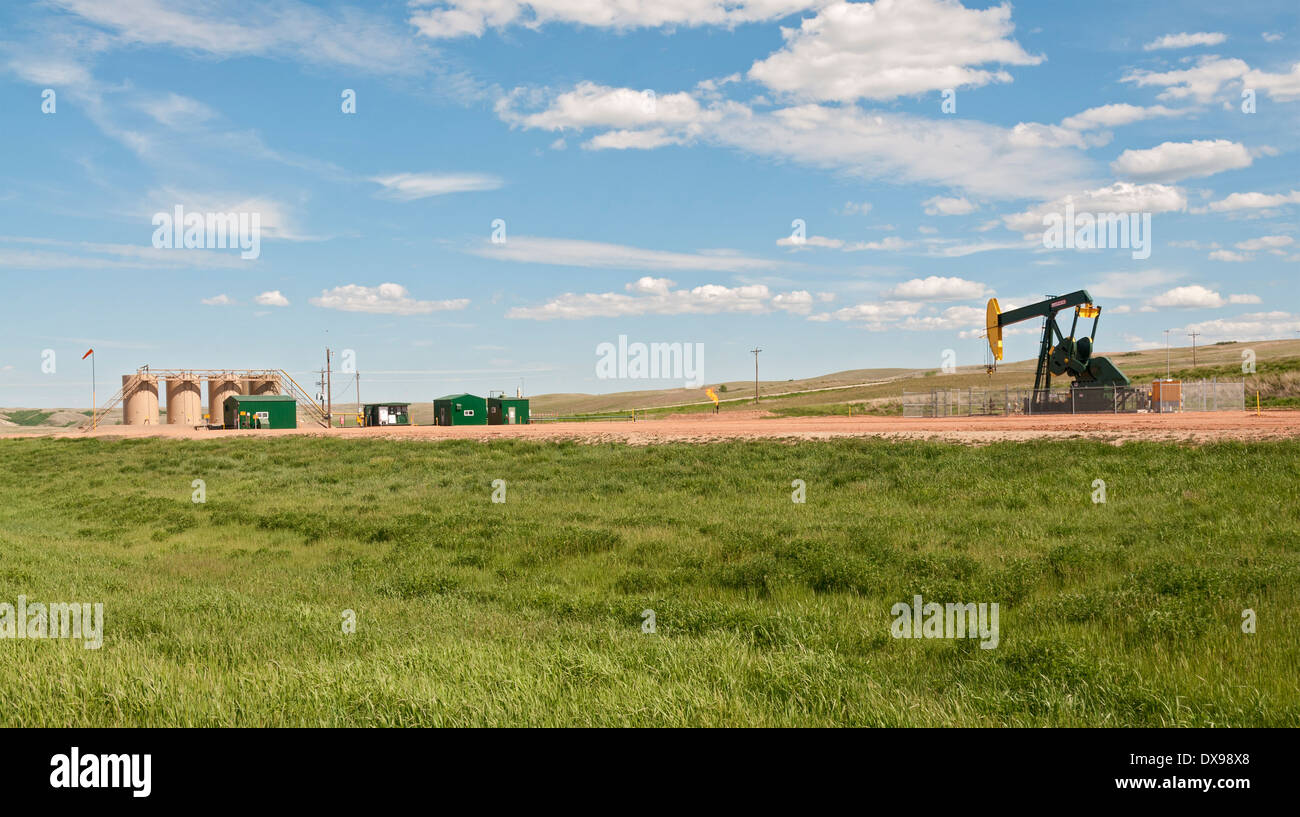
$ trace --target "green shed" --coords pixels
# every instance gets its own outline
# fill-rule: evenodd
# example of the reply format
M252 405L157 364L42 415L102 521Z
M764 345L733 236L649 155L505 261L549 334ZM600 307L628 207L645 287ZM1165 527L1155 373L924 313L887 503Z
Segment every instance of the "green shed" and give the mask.
M224 423L226 428L250 429L254 428L287 429L297 428L297 411L295 398L288 395L235 395L226 398L223 405Z
M487 402L485 398L469 394L454 394L434 399L435 421L437 425L486 425L488 421Z
M372 403L364 404L362 412L365 426L404 425L410 425L409 410L410 403Z
M493 425L500 424L529 424L529 401L525 398L512 398L501 397L487 399L488 423Z

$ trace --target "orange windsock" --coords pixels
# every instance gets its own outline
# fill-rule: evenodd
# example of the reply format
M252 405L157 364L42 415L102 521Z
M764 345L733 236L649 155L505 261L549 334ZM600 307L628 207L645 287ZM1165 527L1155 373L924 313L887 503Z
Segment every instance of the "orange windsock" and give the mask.
M83 360L90 356L94 352L93 348L91 348L85 353L81 359Z

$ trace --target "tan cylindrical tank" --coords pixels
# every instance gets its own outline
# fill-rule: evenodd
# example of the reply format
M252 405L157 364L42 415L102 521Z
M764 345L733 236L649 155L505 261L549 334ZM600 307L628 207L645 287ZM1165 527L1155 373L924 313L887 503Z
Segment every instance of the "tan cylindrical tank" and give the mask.
M266 378L255 378L248 381L248 394L255 395L275 395L280 393L280 384L278 378L264 377Z
M123 375L123 423L129 425L159 425L158 379L151 375Z
M208 397L209 425L222 426L224 422L224 403L228 397L243 394L242 381L232 376L217 376L208 379Z
M203 424L201 391L199 376L191 374L182 374L166 379L166 397L167 423L195 426Z

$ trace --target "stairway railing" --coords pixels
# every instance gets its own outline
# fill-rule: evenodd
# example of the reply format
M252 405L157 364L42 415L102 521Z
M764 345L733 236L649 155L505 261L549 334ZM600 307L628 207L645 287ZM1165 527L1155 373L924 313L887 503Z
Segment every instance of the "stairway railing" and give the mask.
M90 417L79 425L79 430L84 432L92 429L100 425L107 414L123 401L126 392L135 388L141 377L137 374L131 376L107 402L100 408L92 407L92 413Z
M310 418L324 427L329 427L329 421L325 412L295 380L285 370L279 370L279 374L283 377L286 384L286 391L296 398L297 404Z

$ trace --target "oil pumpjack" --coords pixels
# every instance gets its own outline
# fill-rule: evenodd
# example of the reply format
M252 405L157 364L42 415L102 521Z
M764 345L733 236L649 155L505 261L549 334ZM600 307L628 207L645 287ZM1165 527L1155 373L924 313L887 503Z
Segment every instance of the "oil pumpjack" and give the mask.
M986 314L987 337L995 364L1003 358L1003 331L1005 327L1036 318L1044 318L1044 324L1035 376L1034 388L1025 409L1032 413L1059 411L1133 410L1144 391L1131 387L1131 381L1108 358L1092 355L1101 310L1085 289L1073 292L1002 313L996 298L989 299ZM1071 389L1068 401L1050 399L1052 376L1071 377ZM1074 317L1067 337L1057 322L1058 312L1074 308ZM1091 335L1076 339L1079 318L1093 319Z

